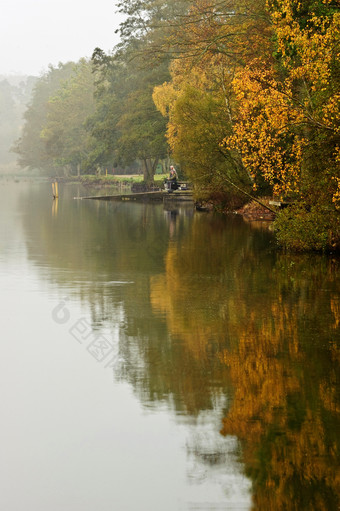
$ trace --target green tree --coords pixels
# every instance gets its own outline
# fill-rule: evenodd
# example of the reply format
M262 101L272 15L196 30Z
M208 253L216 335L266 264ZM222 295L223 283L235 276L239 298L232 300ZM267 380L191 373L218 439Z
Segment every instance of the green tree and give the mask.
M181 60L175 61L172 66L172 81L155 88L153 96L155 103L160 110L168 119L167 137L174 159L180 163L181 167L195 184L196 195L202 198L208 195L220 198L230 196L230 192L236 197L237 193L233 184L250 190L251 182L236 152L226 150L221 144L227 130L232 131L231 118L231 104L230 85L226 87L227 79L225 71L220 61L213 58L215 63L210 59L209 73L204 65L206 61L184 67L185 63Z
M145 182L151 182L159 161L168 155L168 146L165 138L166 122L153 103L152 96L154 87L169 79L169 52L163 49L170 49L169 42L170 27L175 18L186 10L188 3L182 0L178 2L153 0L145 1L130 0L118 3L118 10L127 17L118 30L121 40L110 56L97 48L92 56L96 86L96 113L89 121L90 130L98 141L92 155L99 162L110 161L126 166L137 160L142 166Z
M126 163L131 163L135 159L142 161L143 167L144 181L149 183L152 182L159 160L166 157L167 152L167 148L165 136L166 124L164 119L157 110L152 99L152 95L154 84L160 79L160 68L155 71L143 71L139 73L139 80L136 89L130 92L124 100L122 104L123 110L117 125L120 132L118 140L118 155L121 160ZM167 75L167 70L163 69L162 75Z
M92 57L96 82L96 113L88 121L92 134L97 140L97 146L92 154L100 163L109 160L122 165L130 165L137 160L142 163L144 179L148 183L152 182L158 161L167 155L167 146L165 137L166 123L164 118L157 110L152 99L153 88L169 77L167 63L161 63L156 66L152 65L147 68L138 56L131 60L131 52L119 50L111 57L104 54L100 49L96 49Z
M61 85L63 81L68 79L71 75L74 67L74 63L70 62L65 64L59 64L57 68L50 66L48 72L38 79L32 93L32 98L24 115L24 123L21 136L16 142L13 149L19 156L18 163L22 168L37 169L44 173L55 173L58 169L55 168L46 150L46 146L41 137L41 132L47 121L47 106L49 98L54 95Z
M74 66L72 76L62 84L55 94L49 98L47 105L47 115L46 122L41 131L40 138L45 146L46 153L55 167L61 167L79 175L82 169L87 169L89 162L89 154L92 148L92 139L85 126L87 118L94 112L94 86L91 65L84 59Z

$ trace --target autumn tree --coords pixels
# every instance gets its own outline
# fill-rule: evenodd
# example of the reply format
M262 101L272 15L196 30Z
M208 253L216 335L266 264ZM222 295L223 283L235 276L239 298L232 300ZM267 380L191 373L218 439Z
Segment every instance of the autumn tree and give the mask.
M185 60L191 64L172 64L172 81L155 91L154 98L161 111L168 116L168 139L174 152L190 161L193 144L189 144L188 110L192 118L193 133L196 129L199 109L194 117L188 87L198 88L195 72L208 77L216 73L216 60L220 61L224 76L220 96L226 98L226 108L212 114L211 125L220 126L224 135L212 141L227 158L225 176L231 181L231 161L249 177L255 192L262 193L266 182L277 196L288 198L302 204L306 212L315 207L320 210L320 218L305 215L306 225L298 225L294 236L300 240L301 232L313 230L313 224L326 216L320 239L306 243L303 247L327 249L337 247L340 237L337 211L340 201L339 150L339 10L337 2L316 0L300 3L290 0L271 1L227 2L202 0L193 2L188 13L173 30L179 46L178 60ZM285 221L277 224L280 241L287 245L288 238L280 235L287 227L293 234L294 228L288 220L284 228ZM199 92L208 99L215 87L207 82ZM216 183L215 177L221 173L215 165L216 172L207 172L209 183ZM200 172L196 170L190 174L193 180L200 180ZM182 131L187 139L182 145Z
M331 6L320 2L311 3L311 10L306 10L305 6L288 1L271 3L270 10L276 38L275 49L275 59L257 57L239 70L235 77L233 84L239 107L234 136L228 139L229 144L238 147L245 163L254 176L261 174L274 185L274 193L279 194L304 193L308 196L312 191L311 184L313 173L318 172L314 185L321 184L320 173L324 174L322 168L333 164L337 152L339 132L338 115L339 102L338 63L339 17ZM317 14L313 9L318 5L325 7ZM315 160L316 153L322 157Z
M259 56L250 61L236 73L233 84L238 106L233 135L225 137L225 144L239 151L245 164L256 182L260 175L273 186L274 194L281 198L293 199L297 205L296 209L280 214L276 223L279 242L287 247L300 250L313 249L324 250L337 248L340 238L339 216L336 212L340 166L339 168L339 56L340 14L335 2L311 1L303 4L284 0L277 2L267 2L274 32L273 58L269 55Z
M185 170L195 183L197 189L203 187L213 194L219 191L233 190L232 195L238 195L235 186L250 191L253 177L242 160L237 149L223 144L224 137L233 135L235 114L235 95L232 85L234 76L238 69L259 47L263 52L269 38L268 19L262 15L263 7L262 2L222 2L202 0L192 3L188 13L173 24L172 40L177 42L177 51L171 66L171 81L155 89L154 100L161 112L168 117L168 126L167 135L169 144L175 158L179 160Z
M223 65L223 59L215 56L202 60L194 67L186 60L175 60L171 65L172 81L155 88L153 96L155 103L163 115L168 118L167 131L167 138L172 156L181 166L195 184L196 194L202 196L206 195L207 191L211 194L227 193L230 188L230 181L246 188L250 187L250 179L236 151L226 150L221 144L227 130L232 133L231 115L233 101L230 88L230 76ZM233 188L233 196L238 195ZM209 59L209 67L206 66Z

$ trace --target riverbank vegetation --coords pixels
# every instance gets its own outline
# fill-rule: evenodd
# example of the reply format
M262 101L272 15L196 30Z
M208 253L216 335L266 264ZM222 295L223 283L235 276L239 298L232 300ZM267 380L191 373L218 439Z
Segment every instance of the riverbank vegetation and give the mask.
M264 195L291 202L293 206L278 214L275 224L280 245L293 250L334 250L340 248L340 61L339 56L340 12L337 0L248 0L144 1L131 0L117 4L125 20L120 27L121 42L109 55L96 48L91 59L52 67L38 82L26 114L22 136L15 146L23 167L37 168L54 175L98 174L104 169L123 169L128 172L142 171L146 182L151 182L159 164L166 170L171 160L193 182L196 196L213 197L216 202L244 203L243 192L256 196Z

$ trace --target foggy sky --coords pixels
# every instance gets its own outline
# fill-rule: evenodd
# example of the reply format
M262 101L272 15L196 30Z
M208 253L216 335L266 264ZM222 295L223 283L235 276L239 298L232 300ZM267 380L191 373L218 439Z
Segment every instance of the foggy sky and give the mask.
M30 74L38 76L47 70L49 64L56 66L59 62L76 61L83 57L91 57L94 48L99 47L106 51L111 50L118 41L118 37L114 32L122 18L116 14L116 0L2 0L0 14L0 75L17 74Z

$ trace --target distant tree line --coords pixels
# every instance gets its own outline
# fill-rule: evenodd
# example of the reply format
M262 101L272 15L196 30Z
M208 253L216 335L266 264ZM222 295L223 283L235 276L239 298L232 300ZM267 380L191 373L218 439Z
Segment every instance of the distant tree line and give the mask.
M16 159L11 149L15 141L19 136L23 120L23 114L30 97L35 81L34 77L15 76L8 77L4 76L0 76L0 172L7 172L12 170L16 163Z
M298 249L334 249L339 246L340 172L340 61L339 57L340 11L337 0L206 0L190 1L128 0L118 4L118 10L126 16L119 28L120 42L109 55L96 48L91 59L50 69L37 83L32 100L26 113L24 130L16 148L22 166L42 169L49 172L87 173L99 168L135 165L141 166L146 181L152 181L157 165L172 158L194 183L196 191L222 201L239 194L239 190L261 195L266 194L294 202L295 206L280 215L276 223L278 238L283 245Z

